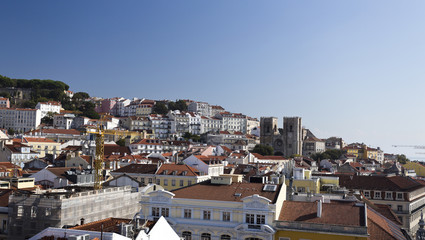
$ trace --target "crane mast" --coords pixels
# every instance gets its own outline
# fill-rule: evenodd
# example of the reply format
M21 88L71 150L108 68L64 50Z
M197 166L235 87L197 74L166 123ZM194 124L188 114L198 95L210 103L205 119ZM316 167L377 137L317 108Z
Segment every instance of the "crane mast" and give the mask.
M98 190L102 189L103 173L104 150L104 135L103 131L101 127L98 127L96 135L96 151L94 165L94 190Z

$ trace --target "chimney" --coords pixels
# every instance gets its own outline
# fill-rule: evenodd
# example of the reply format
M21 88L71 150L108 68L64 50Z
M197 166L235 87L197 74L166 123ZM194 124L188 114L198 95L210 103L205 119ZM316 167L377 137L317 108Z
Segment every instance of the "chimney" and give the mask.
M84 225L84 223L85 219L83 218L81 218L80 221L80 225Z
M317 203L317 217L320 218L322 214L322 202L320 199Z

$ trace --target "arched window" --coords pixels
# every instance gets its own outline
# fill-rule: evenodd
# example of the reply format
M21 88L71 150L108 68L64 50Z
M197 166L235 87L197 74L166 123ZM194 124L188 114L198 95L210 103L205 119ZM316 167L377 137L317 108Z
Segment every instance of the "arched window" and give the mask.
M186 231L182 232L182 235L183 239L188 240L192 240L192 233L189 231Z
M211 240L211 234L207 233L202 233L201 236L201 240Z
M231 236L227 235L221 235L220 240L231 240Z

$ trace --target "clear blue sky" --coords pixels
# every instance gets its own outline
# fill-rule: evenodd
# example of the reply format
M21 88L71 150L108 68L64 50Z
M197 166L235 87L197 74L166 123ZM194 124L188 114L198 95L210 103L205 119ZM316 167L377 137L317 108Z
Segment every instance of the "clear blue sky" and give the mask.
M306 127L311 129L318 137L341 136L348 142L364 142L375 147L379 146L387 152L398 152L390 145L395 144L425 145L425 113L423 109L425 98L425 1L359 0L252 1L248 0L180 1L58 1L0 1L0 74L14 78L33 78L61 80L70 85L72 91L87 91L91 96L163 99L193 99L221 105L230 111L241 112L254 117L267 116L278 116L282 127L282 116L301 116ZM411 157L420 158L425 155L413 155L421 150L402 149Z

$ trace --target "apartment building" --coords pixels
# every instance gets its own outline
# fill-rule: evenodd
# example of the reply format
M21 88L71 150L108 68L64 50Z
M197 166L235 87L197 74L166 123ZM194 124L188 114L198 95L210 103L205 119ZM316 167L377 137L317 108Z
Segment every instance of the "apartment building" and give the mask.
M168 163L166 164L131 164L111 172L110 173L114 178L118 178L119 176L126 175L133 178L137 180L144 186L154 183L163 187L164 189L169 191L180 188L185 187L202 182L210 179L210 176L200 173L198 170L186 165L180 164L174 164Z
M55 114L53 118L53 126L54 128L67 129L71 129L71 128L74 124L75 115L71 113L66 113L64 114Z
M35 108L40 110L41 112L41 118L45 117L46 116L48 112L56 113L60 113L62 106L60 102L50 101L46 102L38 102Z
M36 128L40 125L41 121L41 111L37 109L10 108L0 108L0 128L7 129L11 129L18 132L26 132L32 130Z
M45 157L48 153L54 156L59 155L61 151L61 143L57 142L56 142L48 138L38 137L24 137L20 138L14 139L15 142L19 142L26 145L30 146L32 151L39 153L38 157L41 158Z
M216 176L208 181L169 192L164 190L154 191L142 196L140 216L151 220L164 216L176 232L184 239L202 239L206 240L217 239L239 239L244 240L249 239L266 240L270 240L274 239L275 230L273 228L273 222L278 219L284 201L286 197L286 186L284 185L253 183L242 183L242 176L235 175L229 176Z
M158 153L163 154L163 153L176 151L177 152L181 151L185 151L189 148L190 142L186 141L174 141L170 140L150 139L143 139L137 142L133 143L132 142L129 146L132 153L132 154L149 153Z
M345 187L349 190L358 191L362 193L364 197L371 201L372 203L390 206L395 213L405 229L413 233L419 228L420 213L425 210L425 186L413 179L408 177L396 176L387 177L383 176L360 176L338 175L339 179L339 183L341 187Z
M212 106L205 102L191 102L188 106L188 111L196 113L202 116L206 116L208 117L212 116Z
M9 232L8 239L25 239L49 227L61 228L65 226L74 226L81 223L81 218L88 222L92 222L110 217L121 218L132 218L140 209L139 204L141 192L134 192L130 186L125 187L113 187L100 190L88 190L74 189L74 191L46 191L35 193L29 193L15 192L9 199Z
M10 108L10 102L9 98L6 98L0 97L0 108Z
M166 139L170 137L172 121L168 116L159 114L151 114L150 116L149 114L149 119L151 122L151 129L155 135L155 138L164 139Z
M247 133L247 117L244 115L240 113L221 112L217 114L216 113L215 117L222 120L222 127L224 131L239 131L245 134Z
M211 117L201 116L201 127L200 132L201 134L206 133L214 133L219 132L222 128L222 122L220 119L213 117Z

